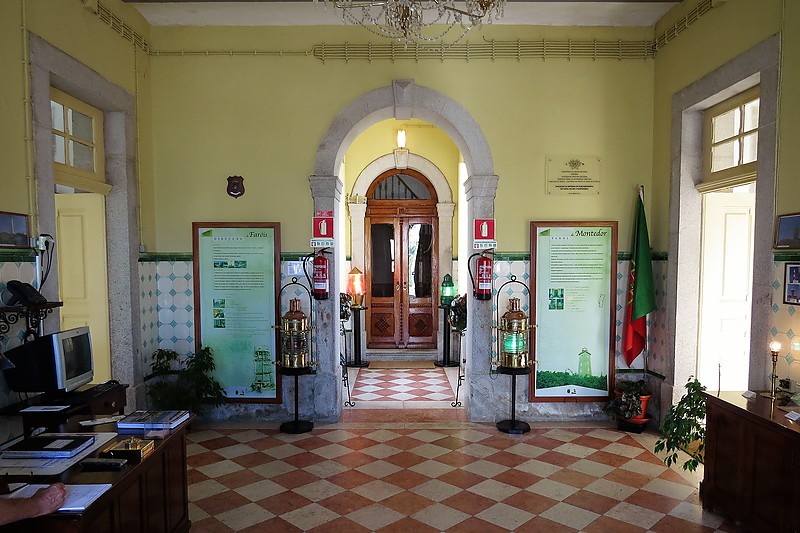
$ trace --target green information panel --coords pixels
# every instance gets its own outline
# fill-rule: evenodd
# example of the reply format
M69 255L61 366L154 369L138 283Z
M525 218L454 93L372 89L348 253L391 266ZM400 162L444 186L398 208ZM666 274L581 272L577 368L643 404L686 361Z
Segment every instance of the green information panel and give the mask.
M280 380L275 371L277 333L274 327L279 313L278 300L280 277L280 223L205 223L195 222L193 226L195 317L198 328L198 346L210 346L215 354L216 369L213 376L220 382L228 401L265 402L281 403Z
M531 401L600 401L608 398L614 358L616 289L617 222L531 222L531 269L533 273L533 312L536 336L534 344L536 366L531 374Z

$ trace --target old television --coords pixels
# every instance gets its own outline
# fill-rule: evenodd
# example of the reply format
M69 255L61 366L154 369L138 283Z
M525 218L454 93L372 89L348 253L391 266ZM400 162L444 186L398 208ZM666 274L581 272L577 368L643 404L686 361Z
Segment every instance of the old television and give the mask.
M10 389L16 392L32 392L55 393L72 391L93 380L93 362L89 327L80 327L74 329L48 334L6 351L5 356L15 367L4 370L5 377Z

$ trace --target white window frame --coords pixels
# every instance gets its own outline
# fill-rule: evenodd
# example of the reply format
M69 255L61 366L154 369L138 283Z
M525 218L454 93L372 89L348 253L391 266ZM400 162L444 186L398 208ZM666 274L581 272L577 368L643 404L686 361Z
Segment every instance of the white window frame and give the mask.
M742 118L739 131L734 135L725 139L714 142L713 137L713 119L739 107L743 118L744 114L744 106L756 100L760 100L759 86L756 86L709 108L703 112L703 152L704 156L703 167L703 182L697 186L698 191L702 193L746 184L755 181L758 162L756 158L753 162L742 163L744 138L759 131L758 126L745 132ZM739 160L736 165L712 173L712 150L715 145L731 141L731 139L739 143Z
M105 162L103 129L104 123L102 111L57 89L50 87L50 100L63 106L65 130L68 123L68 110L73 110L92 118L92 131L93 139L89 143L84 139L74 138L75 141L91 147L93 151L93 171L72 166L66 156L66 163L60 163L53 160L54 170L54 176L56 184L73 188L81 191L99 193L105 195L110 191L111 185L107 184L105 178ZM57 130L53 126L52 133L65 138L65 148L73 138L68 131Z

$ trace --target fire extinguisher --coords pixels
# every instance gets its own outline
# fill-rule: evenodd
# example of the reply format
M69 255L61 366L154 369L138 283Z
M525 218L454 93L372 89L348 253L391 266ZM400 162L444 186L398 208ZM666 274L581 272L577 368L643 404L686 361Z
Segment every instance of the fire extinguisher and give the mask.
M493 252L489 250L473 254L469 257L468 264L468 270L473 286L473 296L478 300L490 300L492 296L493 284ZM471 267L471 258L479 256L476 263L477 281L473 275Z
M312 289L312 293L315 300L325 300L329 298L329 261L324 254L329 253L328 248L324 248L319 251L311 254L306 257L303 263L304 272ZM313 256L313 280L309 275L306 269L307 262Z

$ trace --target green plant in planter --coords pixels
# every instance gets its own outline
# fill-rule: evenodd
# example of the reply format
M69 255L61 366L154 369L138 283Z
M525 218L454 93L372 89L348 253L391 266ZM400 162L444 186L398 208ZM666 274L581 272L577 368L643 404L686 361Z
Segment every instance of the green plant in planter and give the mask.
M202 347L195 353L183 358L175 351L167 349L159 349L153 352L151 366L152 374L146 377L145 381L156 380L148 386L147 394L156 409L184 409L201 415L207 405L217 406L221 404L224 398L222 387L210 373L216 368L212 351L210 347Z
M697 379L691 376L686 385L686 392L677 403L670 407L659 429L663 436L657 440L653 450L657 453L666 451L667 455L664 460L667 466L678 463L678 450L686 452L690 456L682 465L683 470L695 471L698 465L703 462L704 446L706 431L705 425L706 411L706 404L703 393L706 389Z
M629 419L643 415L643 406L642 397L652 395L644 379L636 381L617 381L615 390L619 393L604 407L604 411L608 413L624 419Z

